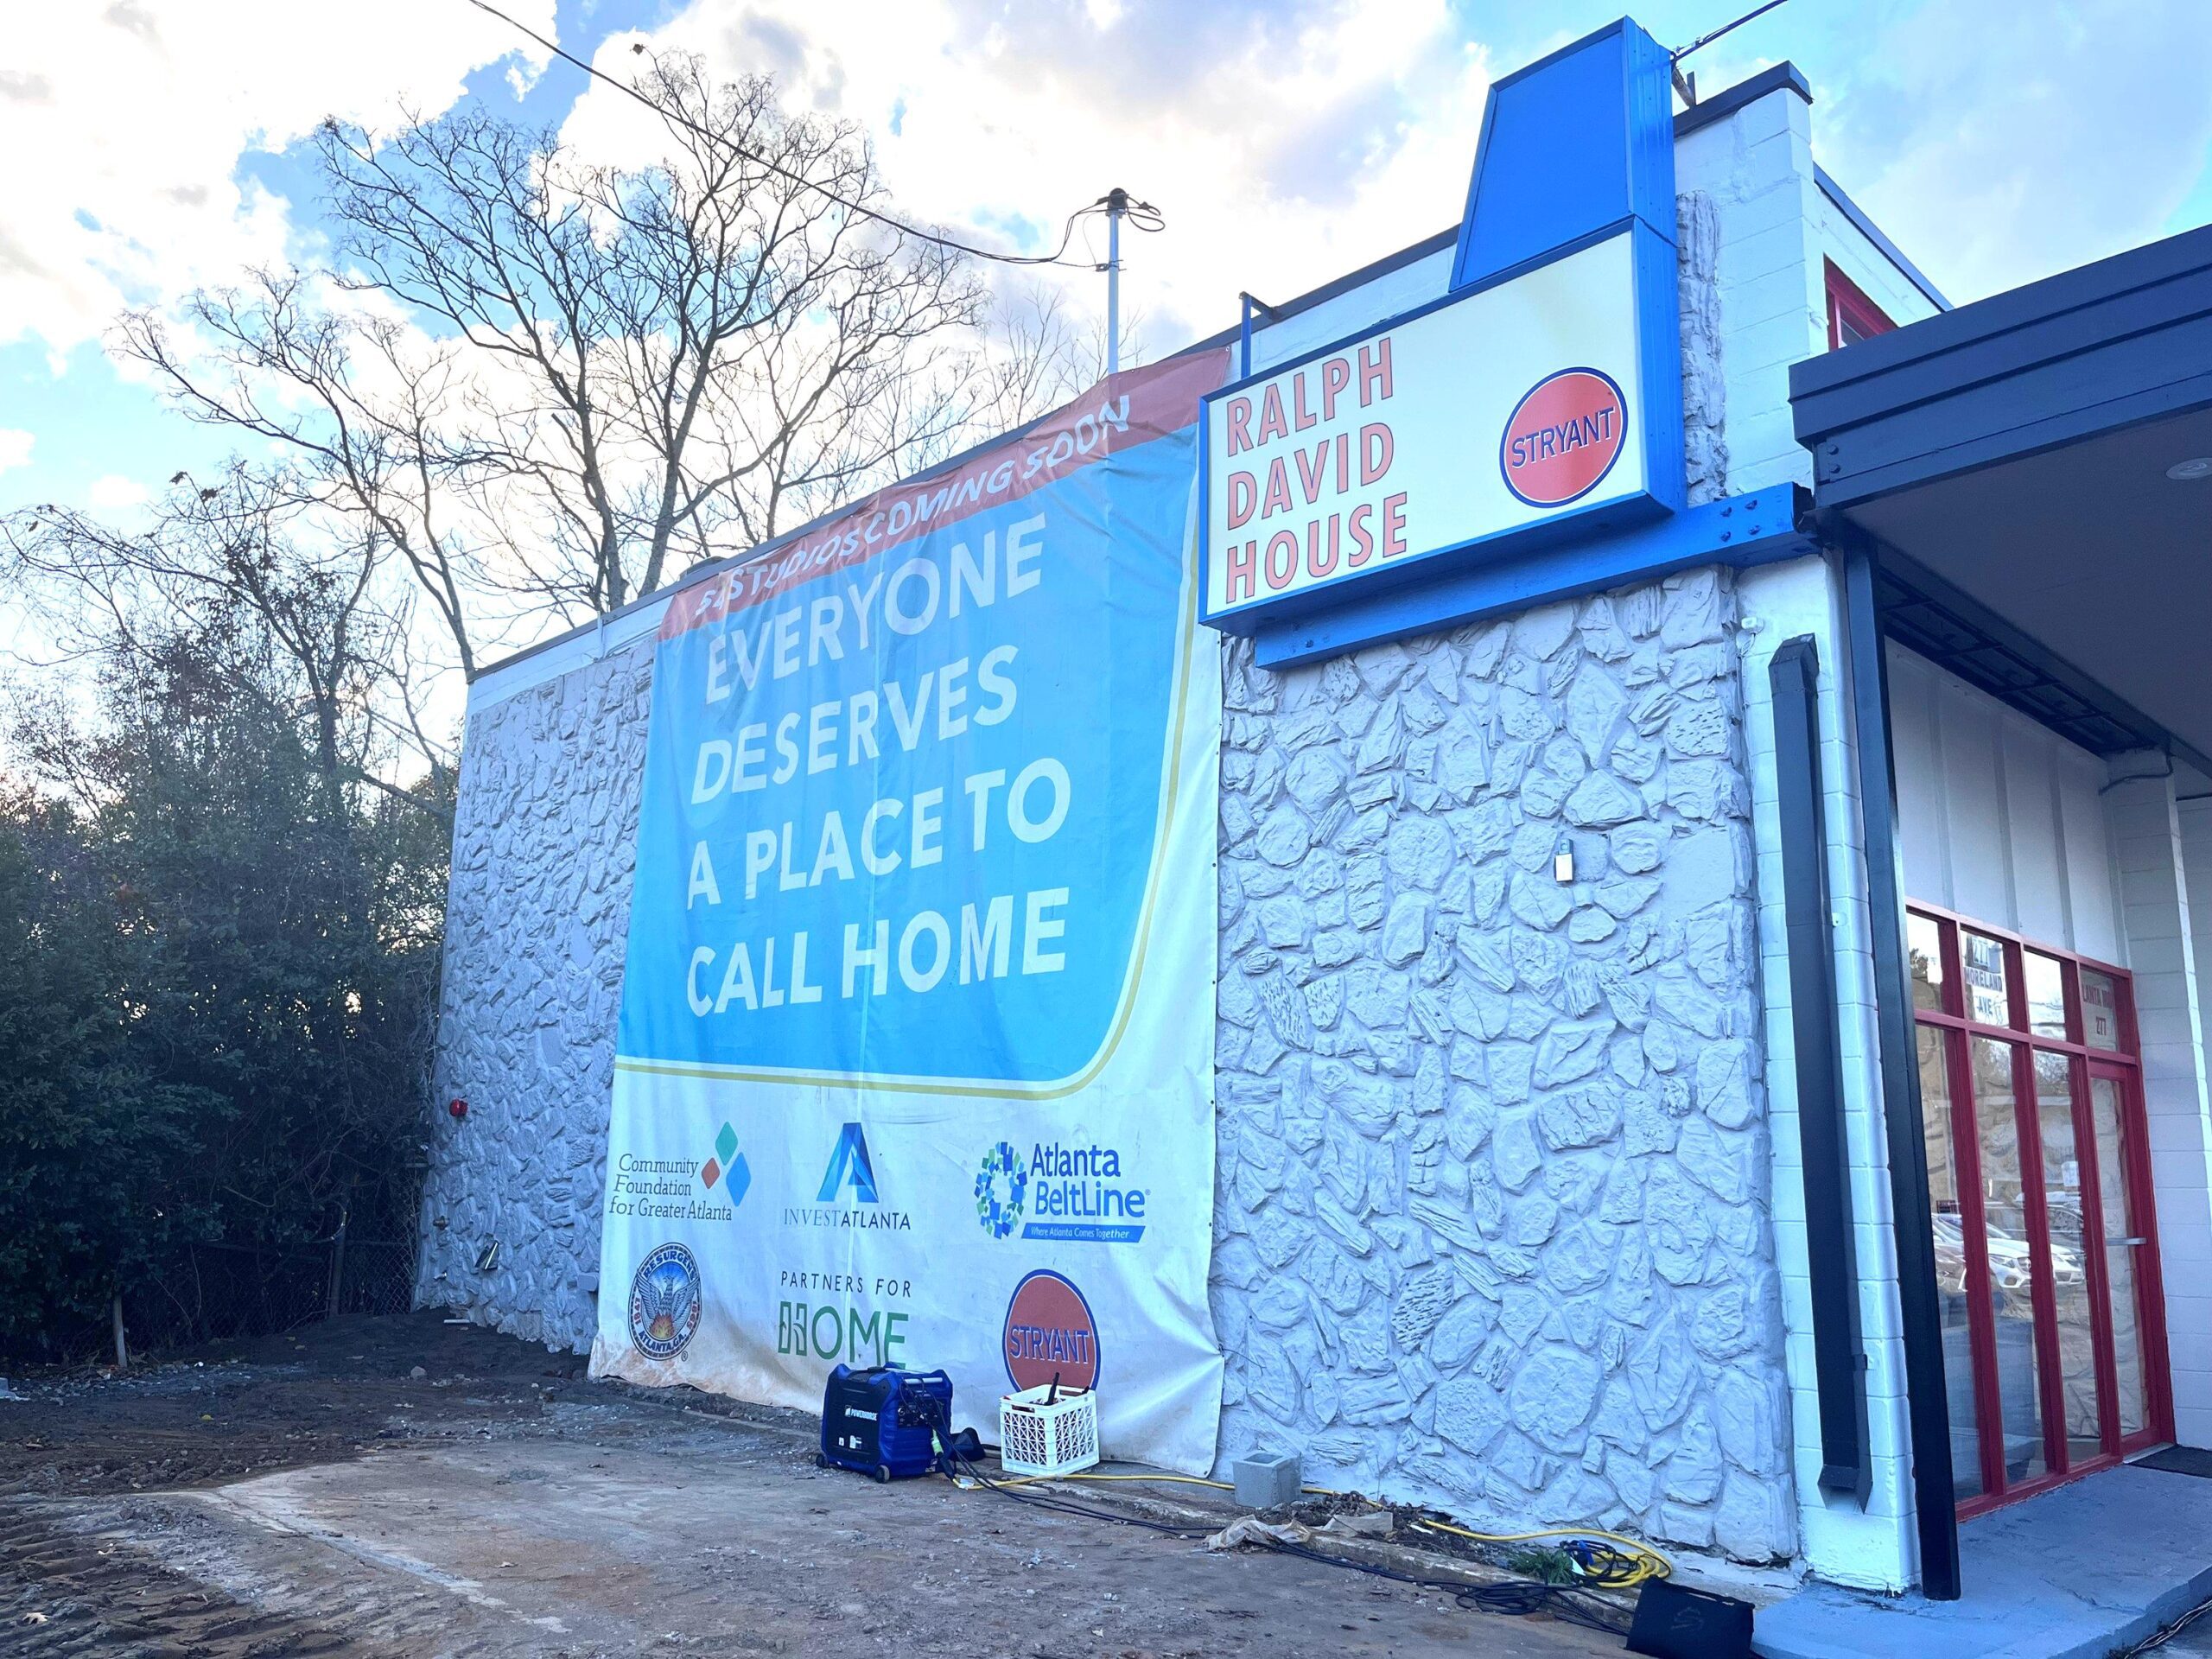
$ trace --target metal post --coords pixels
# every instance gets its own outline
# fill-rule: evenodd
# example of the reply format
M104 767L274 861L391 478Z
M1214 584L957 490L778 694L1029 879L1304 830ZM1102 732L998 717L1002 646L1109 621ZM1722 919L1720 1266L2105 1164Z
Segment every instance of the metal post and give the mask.
M340 1312L349 1213L343 1210L333 1239L333 1251L327 1294L325 1319L334 1317Z
M1116 186L1105 196L1109 229L1107 346L1107 368L1109 375L1118 372L1120 362L1120 317L1119 289L1121 266L1119 249L1121 220L1128 208L1128 192Z
M1873 556L1865 546L1853 546L1845 556L1846 637L1866 860L1884 1120L1888 1157L1922 1589L1930 1599L1958 1599L1961 1586L1945 1365L1905 925L1884 642L1875 600Z
M1255 314L1264 317L1271 323L1280 319L1276 309L1256 299L1248 292L1240 292L1239 357L1238 378L1249 378L1252 372L1251 359L1253 339L1253 319Z
M111 1328L117 1370L120 1372L128 1370L130 1366L129 1353L124 1321L123 1300L118 1289L111 1302Z

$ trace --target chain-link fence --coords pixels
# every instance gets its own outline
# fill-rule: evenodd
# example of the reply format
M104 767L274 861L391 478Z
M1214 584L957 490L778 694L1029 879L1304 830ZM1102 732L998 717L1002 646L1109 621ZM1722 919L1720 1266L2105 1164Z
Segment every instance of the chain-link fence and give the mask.
M412 1302L416 1256L413 1241L358 1236L342 1228L327 1238L281 1245L204 1243L187 1247L159 1276L124 1289L124 1320L131 1349L141 1352L282 1332L337 1314L386 1314L407 1312Z

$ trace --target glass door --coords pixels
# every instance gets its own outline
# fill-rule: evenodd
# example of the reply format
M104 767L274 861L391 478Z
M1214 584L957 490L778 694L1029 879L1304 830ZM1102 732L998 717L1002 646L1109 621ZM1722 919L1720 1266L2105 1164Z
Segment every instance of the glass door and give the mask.
M2101 1250L2092 1250L2103 1274L2102 1302L2109 1319L2113 1357L2111 1431L2128 1451L2159 1440L2158 1425L2164 1414L2164 1365L2152 1352L2164 1329L2157 1255L2147 1193L2148 1169L2132 1071L2094 1061L2088 1066L2089 1131L2094 1141Z
M2157 1256L2128 982L2125 974L1967 920L1915 909L1909 918L1923 1111L1952 1435L1955 1486L1965 1515L2101 1466L2163 1437L2169 1424Z

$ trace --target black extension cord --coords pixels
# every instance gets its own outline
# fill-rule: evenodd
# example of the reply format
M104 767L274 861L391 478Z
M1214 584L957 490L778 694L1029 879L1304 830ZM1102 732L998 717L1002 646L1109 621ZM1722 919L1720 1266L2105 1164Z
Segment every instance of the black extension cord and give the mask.
M1586 1597L1574 1588L1530 1580L1489 1585L1471 1585L1430 1579L1322 1552L1301 1545L1269 1538L1267 1545L1274 1551L1327 1566L1347 1569L1451 1598L1461 1608L1504 1616L1521 1617L1541 1615L1615 1637L1626 1637L1628 1629L1613 1616L1613 1610ZM1053 1512L1139 1528L1186 1541L1202 1540L1220 1529L1183 1526L1096 1508L1065 1498L1027 1491L995 1482L967 1458L954 1458L961 1471L997 1494Z

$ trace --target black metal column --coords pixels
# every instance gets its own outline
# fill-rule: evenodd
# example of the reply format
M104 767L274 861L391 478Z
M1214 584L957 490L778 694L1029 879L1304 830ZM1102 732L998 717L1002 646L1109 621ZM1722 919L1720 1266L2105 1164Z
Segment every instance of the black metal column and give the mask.
M1835 980L1834 912L1828 874L1818 697L1819 658L1816 640L1808 634L1784 641L1770 662L1797 1103L1808 1258L1809 1287L1822 1457L1820 1488L1852 1496L1863 1510L1870 1495L1872 1477L1855 1231Z
M1907 947L1885 660L1874 596L1874 569L1871 550L1855 544L1846 552L1847 642L1866 849L1879 1041L1884 1122L1890 1169L1922 1587L1931 1599L1955 1599L1961 1595L1961 1574L1942 1340Z

